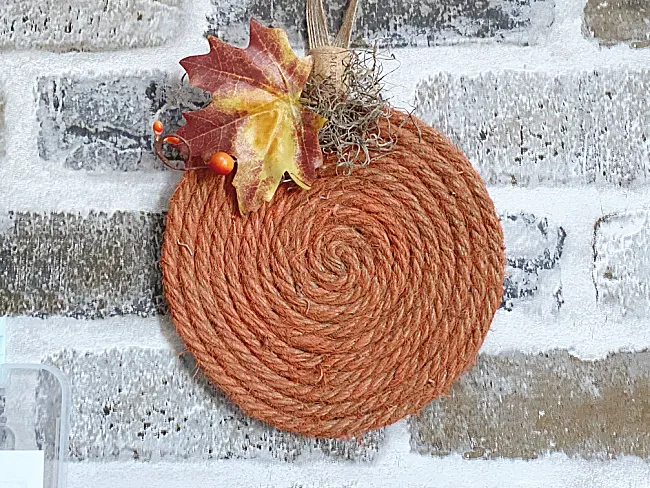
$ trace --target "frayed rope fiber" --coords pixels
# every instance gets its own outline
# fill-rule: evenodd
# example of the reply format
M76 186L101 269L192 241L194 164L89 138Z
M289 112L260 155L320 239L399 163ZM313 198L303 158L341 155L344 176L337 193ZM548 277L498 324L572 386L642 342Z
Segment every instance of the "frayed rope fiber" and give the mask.
M504 268L504 250L501 226L485 186L464 155L436 130L396 110L391 117L391 130L398 140L390 154L347 176L337 176L334 163L323 170L309 192L282 184L271 202L246 218L239 215L231 176L223 179L202 171L186 171L170 202L161 261L166 296L176 329L206 376L249 415L286 430L317 437L337 438L352 436L393 423L445 393L462 372L471 367L501 300Z

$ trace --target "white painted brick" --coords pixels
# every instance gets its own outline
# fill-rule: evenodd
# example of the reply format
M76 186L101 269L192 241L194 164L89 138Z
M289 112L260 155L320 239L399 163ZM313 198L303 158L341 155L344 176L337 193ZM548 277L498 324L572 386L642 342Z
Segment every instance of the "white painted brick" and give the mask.
M165 168L152 151L153 138L152 121L159 119L170 129L177 127L182 123L181 110L196 110L209 101L209 95L162 72L155 72L101 77L43 78L38 81L38 106L37 115L40 125L38 143L40 156L47 161L58 163L69 169L95 171L139 171Z
M472 0L401 0L379 1L359 1L357 21L353 35L353 45L370 45L376 42L383 47L432 46L487 39L524 45L533 44L546 34L554 19L554 2L550 0L501 0L497 2L476 2ZM212 0L213 9L208 16L209 33L239 45L246 45L248 38L248 19L252 16L261 21L283 28L287 31L292 44L303 48L306 37L305 0L276 0L272 2L264 0ZM347 0L334 0L324 2L328 16L330 33L336 33L340 27Z
M174 38L183 20L182 0L115 0L99 2L92 0L3 0L0 6L0 48L37 48L55 51L92 51L160 45Z
M292 484L283 486L283 488L302 488L362 488L357 482L345 483L344 484L335 482L317 482L315 483L310 483L306 484L300 483L292 483ZM271 484L260 486L260 488L275 488L279 485Z
M525 186L606 184L627 186L647 184L650 174L650 115L648 93L650 89L650 71L629 72L615 71L550 74L543 72L524 72L507 71L498 73L484 73L474 76L460 76L444 73L420 83L416 95L416 112L435 127L445 133L465 152L487 183Z
M506 270L504 282L504 292L502 307L508 310L524 305L531 305L539 311L558 311L564 302L560 269L560 264L567 234L563 227L550 224L547 218L538 218L532 214L521 213L500 215L506 249Z
M12 446L9 446L9 434L7 430L3 425L5 425L7 421L7 418L5 414L6 398L4 389L0 389L0 450L8 449Z
M599 303L612 308L622 314L631 313L640 317L647 317L650 313L650 210L644 209L640 211L610 215L602 218L596 223L594 234L594 266L593 275Z
M4 93L2 83L0 83L0 158L5 155L5 144L4 135L5 125L4 108L5 102L4 97Z
M311 459L326 457L364 461L373 459L383 438L382 431L369 432L363 438L343 440L312 439L281 431L245 415L217 390L213 389L205 378L195 370L195 364L189 355L180 356L168 351L149 349L131 348L122 350L80 354L73 351L63 351L45 359L68 375L72 384L73 394L70 440L70 453L73 460L99 460L104 461L134 459L153 461L160 460L168 461L249 458L292 460L306 456ZM37 395L37 404L48 401L49 386L44 383Z

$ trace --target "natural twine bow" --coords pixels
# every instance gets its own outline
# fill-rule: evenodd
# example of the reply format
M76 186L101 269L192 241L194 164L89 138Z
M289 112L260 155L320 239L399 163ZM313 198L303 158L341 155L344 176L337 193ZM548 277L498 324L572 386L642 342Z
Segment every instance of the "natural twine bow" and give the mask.
M307 0L306 7L306 17L308 34L309 54L313 56L314 62L311 77L318 81L327 81L336 92L343 91L343 75L346 67L350 61L350 55L349 48L352 29L356 16L357 0L351 0L344 17L343 23L333 43L330 42L325 12L323 6L322 0Z

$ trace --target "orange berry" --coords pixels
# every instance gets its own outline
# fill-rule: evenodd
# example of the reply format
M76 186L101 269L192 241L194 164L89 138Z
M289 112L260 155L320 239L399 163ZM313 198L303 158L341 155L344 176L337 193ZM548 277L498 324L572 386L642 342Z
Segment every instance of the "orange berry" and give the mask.
M155 135L157 136L161 135L164 129L164 126L162 122L158 120L153 123L153 130Z
M220 175L227 175L233 170L234 166L234 159L228 154L224 152L217 152L212 155L209 160L207 164L210 170Z
M163 141L164 142L171 145L176 145L180 143L180 139L178 137L174 136L168 136L164 138Z

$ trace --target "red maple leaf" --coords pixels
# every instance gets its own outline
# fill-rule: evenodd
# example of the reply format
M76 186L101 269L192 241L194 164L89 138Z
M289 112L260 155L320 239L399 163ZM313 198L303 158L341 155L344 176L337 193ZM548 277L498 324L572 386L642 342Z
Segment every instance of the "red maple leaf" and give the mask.
M187 168L204 166L215 152L227 152L237 159L236 173L233 183L237 191L239 209L242 214L255 210L265 201L270 201L286 172L299 186L308 189L316 177L316 170L322 163L323 157L318 140L318 132L325 122L323 118L301 104L300 96L312 68L311 56L298 58L290 47L286 33L281 29L265 27L251 18L249 47L242 49L234 47L214 37L209 36L210 51L206 54L184 58L180 63L188 74L190 83L212 93L212 100L208 106L200 110L184 113L186 124L176 132L182 143L180 147Z

